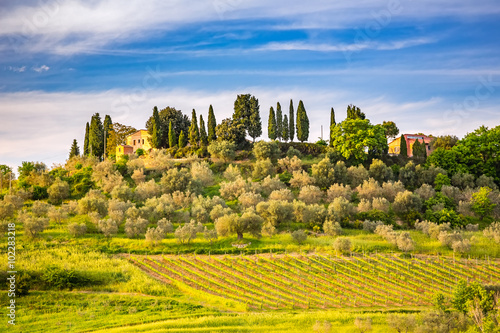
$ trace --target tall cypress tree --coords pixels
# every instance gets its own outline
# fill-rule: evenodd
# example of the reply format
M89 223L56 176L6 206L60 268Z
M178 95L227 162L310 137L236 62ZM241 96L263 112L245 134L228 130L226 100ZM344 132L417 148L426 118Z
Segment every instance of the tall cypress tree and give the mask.
M208 142L212 142L212 141L216 140L216 128L217 124L212 105L211 104L209 108L208 119L208 124L207 122L208 130Z
M199 141L199 131L195 109L192 110L192 115L191 124L189 130L189 141L192 147L193 146L197 146Z
M80 151L78 146L77 141L78 140L74 139L70 150L69 158L70 158L74 156L78 156L80 155Z
M90 127L89 138L90 154L99 158L101 160L104 152L104 131L102 122L99 113L95 113L92 117Z
M288 119L287 115L285 114L283 117L282 135L281 136L284 141L287 142L289 138L289 134Z
M108 148L108 144L110 140L110 135L113 130L113 124L110 116L109 115L105 115L103 126L103 131L104 138L103 136L104 152L104 157L106 157Z
M250 107L251 111L248 128L248 134L253 140L254 143L256 138L262 135L262 123L260 115L260 108L258 100L254 95L250 99Z
M187 140L185 136L183 131L181 130L179 137L179 143L178 141L179 148L182 148L186 146L187 142Z
M276 116L276 122L277 136L278 140L282 138L282 134L283 120L281 106L279 102L277 103Z
M151 132L149 133L151 136L151 144L153 148L160 148L162 143L162 138L160 130L161 128L161 122L157 106L154 106L153 110L153 114L151 122Z
M169 123L169 130L168 134L169 142L169 147L172 148L176 146L177 142L177 140L175 132L173 128L173 125L171 120Z
M268 124L268 135L269 139L274 140L276 140L277 137L276 132L277 130L276 125L276 121L275 112L273 107L271 107L270 110Z
M295 134L295 128L294 119L295 121L294 112L293 101L291 98L290 102L289 111L289 138L291 142L293 142Z
M88 156L90 152L89 149L89 124L87 121L86 126L85 132L84 145L84 150L83 152L84 156Z
M250 103L251 95L249 94L242 94L238 95L234 103L234 107L233 120L236 122L240 122L244 124L245 130L248 130L251 113L251 107Z
M208 143L208 138L207 133L205 127L205 123L201 114L200 115L200 141L201 145L206 146Z
M297 119L296 123L297 133L297 137L299 141L303 142L308 140L309 132L309 120L304 106L302 100L300 100L299 103L297 111Z
M408 153L407 144L404 135L401 135L400 144L400 156L407 157L408 157Z
M336 125L335 116L334 108L332 106L331 111L330 128L330 140L329 145L332 146L335 138L333 137L334 129Z

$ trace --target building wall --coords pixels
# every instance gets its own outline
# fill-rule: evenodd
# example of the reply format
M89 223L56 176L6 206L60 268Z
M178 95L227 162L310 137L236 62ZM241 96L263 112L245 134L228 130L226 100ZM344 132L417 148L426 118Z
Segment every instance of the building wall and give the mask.
M137 149L141 148L145 150L145 151L149 151L152 147L150 142L151 138L150 134L145 130L139 130L139 131L127 137L127 145L133 147L133 152L135 153Z
M428 156L434 151L430 149L430 143L433 138L428 136L412 134L404 134L407 145L408 158L413 156L413 145L417 139L422 143L422 141L425 142L427 155ZM401 137L398 137L388 144L389 146L389 154L393 154L398 155L400 154L400 147Z

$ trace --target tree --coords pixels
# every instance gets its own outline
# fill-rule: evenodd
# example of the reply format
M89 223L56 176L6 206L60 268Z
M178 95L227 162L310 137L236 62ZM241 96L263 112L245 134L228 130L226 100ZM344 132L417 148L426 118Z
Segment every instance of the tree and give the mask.
M419 143L421 142L417 139L413 145L412 149L413 157L424 162L425 162L426 156L427 158L426 147L425 142Z
M288 118L286 114L283 117L282 133L281 136L282 138L286 143L289 139L289 135Z
M401 135L400 144L400 156L406 157L408 156L408 152L407 145L404 135Z
M212 141L216 140L216 128L217 124L212 105L211 104L209 108L208 119L208 142L212 142Z
M187 142L187 140L185 136L183 131L181 130L179 137L178 145L180 149L181 148L182 148L186 146Z
M350 252L352 247L350 239L346 237L337 237L333 243L333 247L336 252L339 253L346 253Z
M169 126L168 133L169 143L169 147L172 148L176 146L177 139L176 136L174 129L173 131L173 126L172 121L170 121Z
M229 118L222 121L216 128L216 133L218 140L222 140L231 141L237 146L237 149L241 149L245 144L246 140L245 139L246 134L245 131L245 126L242 121Z
M299 245L303 243L307 238L307 234L303 231L305 230L297 230L293 232L292 231L291 237L292 235L292 239L298 243Z
M459 140L457 136L451 135L448 135L444 136L440 136L433 138L433 139L430 144L432 149L434 150L438 148L449 149L453 147L457 144Z
M249 94L242 94L238 95L234 103L234 111L232 119L237 122L241 122L244 126L244 129L247 130L249 126L250 121L250 117L252 113L251 104L250 100L252 96Z
M295 132L295 128L294 119L295 121L294 112L293 102L294 101L290 100L289 113L289 138L292 143L294 138Z
M272 140L276 140L277 138L277 127L275 114L274 109L273 107L270 107L269 117L268 124L268 138Z
M335 116L334 108L332 106L331 110L330 127L330 145L331 147L334 139L333 133L336 125Z
M347 108L347 119L356 120L354 119L365 120L366 118L365 113L361 112L360 108L355 106L355 105L350 104Z
M70 150L69 158L71 158L75 156L80 156L80 152L77 141L78 140L74 139Z
M489 195L492 190L487 187L481 187L478 191L472 194L471 207L472 211L477 214L480 218L481 221L486 217L490 215L494 208L495 208L496 204L492 203L489 197Z
M230 161L234 159L236 146L232 141L220 140L215 140L210 143L207 149L213 159L220 159L226 162Z
M309 132L309 120L303 103L300 99L299 104L297 111L297 118L296 125L297 133L297 137L299 141L303 142L308 140Z
M256 214L254 210L250 208L243 213L241 217L234 213L229 215L225 215L218 218L215 222L215 228L218 234L222 236L227 236L227 235L236 233L239 240L243 239L243 233L248 232L255 236L259 236L261 231L263 220L260 216Z
M208 138L207 133L205 127L205 123L201 114L200 115L200 141L202 146L207 146L208 142Z
M89 141L89 124L87 121L86 126L85 133L84 146L84 150L83 152L84 156L88 156L90 154Z
M279 141L282 137L283 120L281 106L279 102L277 103L276 116L276 128L277 138Z
M109 115L105 115L103 126L103 136L104 134L103 140L104 146L103 144L104 154L104 158L106 157L107 147L107 143L109 139L110 135L113 130L113 124L110 116Z
M176 136L177 138L182 130L185 135L189 133L189 129L191 122L187 116L182 114L182 112L172 107L167 107L164 109L160 110L159 114L160 124L160 133L168 133L170 122L171 121ZM146 121L146 127L149 133L152 133L153 119L153 115ZM167 148L168 144L168 138L162 135L160 144L158 148Z
M333 133L334 140L331 146L345 158L354 164L358 164L365 161L369 158L380 158L386 154L388 150L388 145L384 129L379 125L372 125L368 120L354 119L347 119L335 126Z
M90 155L98 157L100 159L102 158L104 151L104 136L103 138L104 133L103 126L99 113L95 113L92 117L91 120L89 136Z
M251 112L250 116L247 130L250 137L252 137L254 143L256 138L262 135L262 123L259 110L260 108L258 100L253 95L250 99L250 106Z
M153 111L153 115L151 119L151 124L150 133L148 129L148 131L151 136L151 144L153 148L160 148L161 146L162 141L161 124L158 110L157 106L154 106Z
M128 136L133 134L137 132L136 128L118 123L112 123L112 129L109 133L109 140L107 140L107 147L108 155L114 154L117 145L126 144L126 140Z
M199 141L200 133L199 135L199 130L197 122L196 112L194 108L192 112L191 124L189 130L189 141L192 147L193 146L197 146Z
M385 133L387 138L394 138L399 134L399 130L396 125L393 121L383 121L382 127L385 129Z
M59 178L56 179L56 180L47 190L49 196L49 200L52 202L57 204L63 202L61 201L69 197L70 192L70 188L68 183L64 181L63 181Z

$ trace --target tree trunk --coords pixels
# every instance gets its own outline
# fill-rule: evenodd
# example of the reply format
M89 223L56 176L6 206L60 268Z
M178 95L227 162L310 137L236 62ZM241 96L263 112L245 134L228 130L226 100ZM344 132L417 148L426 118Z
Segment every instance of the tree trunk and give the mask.
M237 234L238 240L242 240L243 238L243 233L238 232Z

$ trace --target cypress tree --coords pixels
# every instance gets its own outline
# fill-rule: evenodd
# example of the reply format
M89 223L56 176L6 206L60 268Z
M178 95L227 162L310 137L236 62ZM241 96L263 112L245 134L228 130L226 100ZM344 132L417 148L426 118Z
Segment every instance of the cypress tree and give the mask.
M162 140L161 135L160 129L161 127L161 123L157 106L156 105L153 109L153 115L151 121L151 133L149 133L151 136L151 144L153 148L160 148Z
M299 141L303 142L308 140L309 132L309 120L304 106L302 101L300 99L297 111L297 119L296 123L297 133L297 137Z
M334 139L333 135L334 129L336 125L335 117L335 113L333 107L331 109L330 129L330 141L329 145L332 146L333 144Z
M169 141L169 147L171 148L175 147L177 141L175 131L174 132L172 121L170 121L169 126L169 131L168 135Z
M199 141L199 131L195 109L192 110L192 115L191 124L189 130L189 141L192 147L193 146L197 146Z
M97 113L92 116L91 121L90 127L89 138L90 154L99 158L101 160L104 152L104 134L103 125L99 113Z
M104 134L103 132L104 138L103 137L104 151L104 157L106 157L108 148L108 144L110 136L110 134L113 130L113 124L110 116L108 115L106 115L104 119L103 128Z
M276 140L277 137L276 132L277 128L276 127L276 121L274 109L272 106L270 109L268 124L268 138L272 140Z
M277 103L276 116L276 123L277 137L279 141L282 137L282 134L283 120L281 106L279 102Z
M400 144L400 156L407 157L408 157L407 143L406 142L404 135L401 135Z
M364 120L366 117L365 113L361 112L360 108L355 106L355 105L350 104L347 108L347 119L359 119Z
M85 132L84 145L84 156L88 156L90 152L89 151L89 124L87 121L86 126Z
M250 99L250 107L251 111L248 128L248 133L250 137L252 137L254 143L256 138L262 135L262 123L260 115L260 107L258 101L258 99L253 96Z
M78 146L77 141L78 140L74 139L70 150L69 158L70 158L74 156L78 156L80 155L80 151Z
M234 103L234 108L233 119L236 123L239 121L244 124L245 130L248 130L251 113L251 107L250 103L251 95L249 94L242 94L238 95Z
M294 119L295 121L294 112L293 101L291 98L290 102L289 111L289 138L291 142L293 142L295 134L295 128Z
M179 143L178 141L179 148L185 147L187 143L187 141L183 131L181 130L179 137Z
M216 140L216 124L217 126L216 120L213 109L212 105L211 104L209 108L208 119L208 125L207 123L208 129L208 142L212 142L212 141Z
M208 138L207 133L205 127L205 123L201 114L200 115L200 139L201 145L206 146L208 143Z
M288 119L287 115L285 114L283 117L283 123L282 132L282 136L281 136L284 141L287 142L289 138L289 134Z

